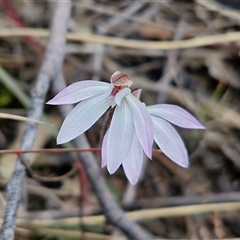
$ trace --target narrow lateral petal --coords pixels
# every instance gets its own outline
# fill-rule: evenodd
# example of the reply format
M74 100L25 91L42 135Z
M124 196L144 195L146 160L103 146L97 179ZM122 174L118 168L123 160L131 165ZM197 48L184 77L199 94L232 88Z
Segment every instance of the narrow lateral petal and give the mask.
M142 89L135 89L132 93L132 95L136 97L138 99L140 99L140 94L141 96Z
M153 123L154 129L154 140L165 155L177 164L183 167L188 167L188 157L186 149L184 144L181 138L175 129L166 121L160 118L152 116Z
M140 143L146 155L151 159L152 155L153 134L153 126L151 118L145 106L136 98L131 94L130 94L126 96L127 101L132 113L137 136Z
M69 141L75 138L84 132L92 126L104 113L110 106L109 101L108 99L103 97L104 96L99 95L81 102L73 109L65 119L58 134L57 139L57 144L61 144Z
M68 104L72 104L95 96L98 95L102 94L108 90L109 86L111 86L111 84L103 82L97 81L85 80L87 81L80 81L72 84L58 93L55 97L47 102L47 104L54 105Z
M122 164L123 166L124 171L129 181L132 185L135 185L136 184L140 174L142 166L143 160L143 151L141 145L138 140L136 134L137 133L134 133L131 148L127 156L123 162Z
M195 118L189 113L187 111L180 107L175 105L165 104L158 104L156 105L148 106L147 109L151 115L161 118L162 118L176 125L184 128L195 129L204 129L204 126L199 123L196 118Z
M107 146L108 132L110 131L107 131L104 136L102 144L101 155L101 161L102 159L101 164L101 168L105 167L107 164Z
M116 94L115 99L115 103L118 105L120 105L122 101L123 98L127 95L131 93L131 90L129 88L125 88L121 90Z
M121 104L120 106L116 106L108 133L107 142L107 168L110 174L114 173L119 167L122 163L123 161L126 157L131 147L134 129L133 119L132 114L126 102L126 99L123 99Z

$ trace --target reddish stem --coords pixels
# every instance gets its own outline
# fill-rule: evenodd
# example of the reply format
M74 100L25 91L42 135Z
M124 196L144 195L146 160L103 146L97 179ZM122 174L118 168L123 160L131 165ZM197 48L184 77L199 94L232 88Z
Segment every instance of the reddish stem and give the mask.
M25 25L20 18L12 6L9 2L8 0L1 0L2 4L2 5L4 8L7 14L14 22L16 26L21 27L25 27Z
M81 201L82 204L85 205L88 203L88 187L86 175L82 164L80 160L77 160L76 163L76 165L78 172L79 181L80 185Z
M50 149L38 149L28 150L14 149L4 150L0 150L0 154L16 154L33 153L42 153L40 152L49 153L56 153L73 152L86 152L90 151L95 152L101 151L101 148L83 148L85 149L79 148L64 148L66 149L58 148L52 148Z

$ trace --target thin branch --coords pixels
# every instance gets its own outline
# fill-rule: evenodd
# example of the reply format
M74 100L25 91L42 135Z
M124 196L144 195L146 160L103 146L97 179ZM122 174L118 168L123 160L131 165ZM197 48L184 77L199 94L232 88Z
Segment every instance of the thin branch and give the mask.
M140 199L135 202L134 205L128 204L130 205L126 204L123 206L127 208L160 208L178 206L192 205L209 204L213 203L214 204L229 202L240 202L240 192L228 192L224 193L220 193L205 195L197 196L199 195L180 196L174 197L157 197L145 199Z
M82 148L68 148L64 149L60 148L52 148L50 149L34 149L28 150L14 149L0 150L0 154L15 154L32 153L57 153L61 154L62 153L79 152L91 151L92 152L97 152L101 151L101 148L88 148L84 149ZM157 149L153 151L161 151Z
M70 16L71 6L71 1L56 1L55 5L50 34L50 37L44 60L38 75L36 86L33 92L28 117L34 119L39 120L42 114L45 96L50 84L50 81L57 76L61 69L64 55L64 51L68 20ZM17 212L20 204L24 178L25 176L25 166L19 161L17 161L15 167L12 177L8 185L8 199L1 233L0 240L9 240L14 239L14 232ZM21 149L31 149L36 135L37 125L36 123L27 123L22 142ZM24 157L29 162L29 154L25 154Z

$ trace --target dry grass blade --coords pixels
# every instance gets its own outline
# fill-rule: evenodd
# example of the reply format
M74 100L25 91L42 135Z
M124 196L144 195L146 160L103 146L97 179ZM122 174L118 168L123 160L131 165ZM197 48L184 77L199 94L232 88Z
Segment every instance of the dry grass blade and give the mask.
M20 121L28 122L32 122L40 124L49 124L42 121L37 120L25 117L17 115L4 113L0 113L0 118L15 120Z
M76 240L82 237L83 238L86 240L93 240L91 239L98 240L111 240L112 238L111 236L104 234L100 234L88 232L83 232L75 230L68 230L56 229L44 228L40 227L42 228L33 229L34 233L40 235L45 235L64 238L74 240L72 239L76 239ZM126 238L124 237L120 237L119 235L118 240L126 240Z
M223 212L240 211L240 202L230 202L228 203L199 204L195 205L183 206L171 207L165 208L147 209L129 212L126 213L127 217L132 220L139 221L160 218L167 218L185 216L200 214L218 212ZM83 216L81 219L77 217L60 219L58 220L54 219L50 219L32 220L29 222L23 219L18 219L17 224L22 225L26 224L30 224L34 226L38 226L45 227L58 224L68 226L81 224L88 225L103 224L107 221L104 215L99 215L97 216Z
M71 33L67 33L67 39L75 41L82 41L90 43L99 43L128 48L147 49L169 50L174 49L183 49L190 48L199 47L217 44L224 43L240 41L240 32L230 32L222 34L211 35L213 36L198 37L191 39L184 40L178 41L155 41L133 40L129 40L121 38L113 37L102 36L93 34ZM36 29L26 28L22 29L16 28L17 29L0 28L0 37L32 36L35 37L43 37L45 38L49 36L49 31L42 29Z

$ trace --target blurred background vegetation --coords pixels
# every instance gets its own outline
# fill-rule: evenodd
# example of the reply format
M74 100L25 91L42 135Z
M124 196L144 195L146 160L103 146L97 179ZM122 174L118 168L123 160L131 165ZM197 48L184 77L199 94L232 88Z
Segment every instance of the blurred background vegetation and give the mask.
M204 44L206 37L218 35L223 36L240 30L240 4L236 1L135 1L125 0L119 1L99 0L77 1L73 2L72 15L69 24L69 33L79 34L83 37L73 40L69 39L66 48L66 55L63 70L67 84L82 80L91 79L109 81L111 74L117 70L128 74L134 83L133 88L142 88L142 99L147 105L158 103L172 103L183 107L196 116L205 127L206 131L195 131L178 129L188 149L190 161L190 169L181 169L159 152L154 152L153 162L147 161L138 186L130 187L121 168L113 175L109 176L103 168L102 172L113 194L126 211L132 213L144 228L163 239L223 239L240 237L240 194L240 60L239 55L240 41L227 41L220 43L218 36L216 43L209 45ZM116 229L103 219L94 217L102 212L81 167L75 173L56 182L43 182L28 174L16 231L16 239L109 239L114 234L113 239L125 239ZM46 37L39 38L38 30L43 29L48 30L54 6L52 1L1 0L0 5L0 113L6 113L25 116L36 77L42 62L47 41ZM63 154L42 152L33 155L30 167L35 174L48 177L64 175L70 171L75 163L74 158L68 153ZM14 149L19 148L25 124L19 121L0 118L0 149ZM0 215L3 216L6 202L6 185L10 178L17 156L0 154ZM39 126L34 148L56 148L54 132L44 125ZM142 42L142 48L124 47L112 44L110 39L106 44L97 42L98 36L106 36L118 38L120 42L135 40ZM102 119L86 133L92 147L99 147ZM46 105L45 114L51 121L54 127L59 128L62 120L56 107ZM16 27L35 29L30 36L7 36L3 33ZM171 43L196 38L200 43L199 47L171 48ZM167 209L157 216L150 212L148 216L134 214L138 210ZM169 44L168 50L148 47L146 41L153 43L165 41ZM178 217L166 207L174 207L179 211ZM191 214L183 207L194 204ZM47 100L53 97L53 93L49 91ZM209 203L213 203L214 207L207 208Z

